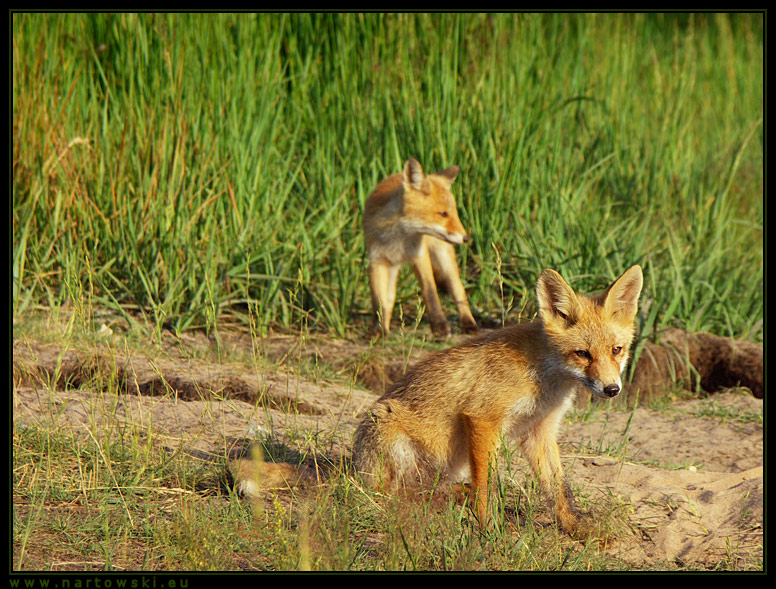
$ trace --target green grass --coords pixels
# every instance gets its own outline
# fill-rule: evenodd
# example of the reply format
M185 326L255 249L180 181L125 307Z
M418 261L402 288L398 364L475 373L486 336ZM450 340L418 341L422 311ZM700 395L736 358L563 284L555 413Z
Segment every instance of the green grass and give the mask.
M501 479L493 501L494 526L481 531L467 506L429 492L414 501L367 492L344 471L335 471L325 485L312 491L269 493L263 504L251 505L217 484L219 465L202 465L180 453L174 460L162 449L133 436L107 443L30 424L13 431L15 452L13 526L14 570L143 570L147 571L250 570L370 571L375 570L581 570L618 568L616 559L597 550L595 543L578 544L551 525L534 523L534 504L543 505L536 487L523 488ZM620 526L616 506L601 521L603 526ZM516 505L520 515L503 511Z
M300 323L341 336L362 332L369 303L360 220L364 200L381 177L398 171L406 157L415 156L431 171L457 162L463 170L455 186L463 221L474 237L473 246L459 249L470 297L479 314L512 322L520 311L532 312L535 280L544 267L554 267L583 291L603 287L634 262L646 270L644 334L670 324L761 341L763 309L763 16L759 14L564 14L343 14L12 14L13 103L13 315L88 297L90 303L178 330L200 326L212 331L224 319L255 323L260 333L272 326L297 327ZM418 299L415 279L404 273L398 298L409 305Z

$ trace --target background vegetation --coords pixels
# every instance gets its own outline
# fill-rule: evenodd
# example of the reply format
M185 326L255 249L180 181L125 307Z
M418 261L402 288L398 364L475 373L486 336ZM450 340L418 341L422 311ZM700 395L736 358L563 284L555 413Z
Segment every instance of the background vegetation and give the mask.
M471 299L481 319L514 320L532 304L534 281L543 267L554 267L583 291L602 287L634 262L645 265L646 334L666 324L761 340L763 308L763 14L193 14L12 14L13 90L12 218L14 315L86 295L90 303L148 317L157 326L212 328L219 320L244 319L249 309L264 327L298 322L342 336L360 329L369 306L360 222L364 200L381 177L398 171L406 157L417 156L429 171L457 163L463 170L456 183L462 220L474 237L472 248L459 248ZM400 301L417 301L417 286L407 273L400 283Z

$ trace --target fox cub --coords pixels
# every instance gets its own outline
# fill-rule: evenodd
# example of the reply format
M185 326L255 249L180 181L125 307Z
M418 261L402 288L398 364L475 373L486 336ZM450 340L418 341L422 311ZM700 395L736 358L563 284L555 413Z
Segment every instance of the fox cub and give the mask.
M561 418L571 405L578 387L586 387L596 396L607 399L617 396L622 386L621 377L634 336L637 305L643 282L641 267L634 265L597 297L578 296L555 270L543 270L537 285L539 316L537 321L510 326L436 354L418 364L373 405L356 430L353 452L353 466L378 488L391 489L403 484L428 484L439 468L446 470L452 481L469 481L468 490L481 526L486 524L488 469L497 447L500 432L519 442L545 493L554 503L557 520L563 530L571 533L579 523L573 495L564 477L556 437Z
M454 299L460 318L462 329L468 333L477 331L477 325L472 315L460 275L453 244L467 243L470 239L460 221L454 197L449 188L459 172L458 166L453 166L434 174L426 175L418 161L412 157L406 162L402 173L393 175L380 182L365 203L363 225L369 265L368 274L375 320L374 332L388 334L396 293L396 285L400 267L409 261L419 282L433 332L436 337L444 339L450 335L450 328L439 301L437 285L448 291Z

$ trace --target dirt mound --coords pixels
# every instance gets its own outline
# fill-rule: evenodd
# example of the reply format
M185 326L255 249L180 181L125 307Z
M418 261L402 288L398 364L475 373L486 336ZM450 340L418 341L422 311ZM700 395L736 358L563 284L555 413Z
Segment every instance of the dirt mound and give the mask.
M749 388L755 397L764 398L763 369L763 347L747 341L733 340L706 333L690 334L677 328L665 331L658 344L647 342L638 360L628 392L633 399L637 393L643 399L652 399L665 393L678 383L691 391L698 387L707 392L715 392L721 389L742 386Z

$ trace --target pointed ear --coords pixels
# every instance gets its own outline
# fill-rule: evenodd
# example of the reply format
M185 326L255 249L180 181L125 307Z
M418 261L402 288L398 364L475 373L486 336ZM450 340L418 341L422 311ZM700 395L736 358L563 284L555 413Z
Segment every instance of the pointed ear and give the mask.
M446 179L448 187L455 179L459 173L460 169L457 165L453 165L444 170L437 172L435 175Z
M539 314L543 322L547 323L559 320L564 320L567 326L575 324L579 316L580 308L575 292L558 273L550 269L545 269L540 276L537 283L537 296L539 307Z
M604 295L604 308L609 315L624 322L629 322L633 321L636 315L638 306L638 301L643 285L643 278L641 266L635 265L630 268L608 288Z
M410 158L405 163L403 171L403 182L409 186L416 190L421 190L426 178L425 174L419 162L414 158Z

